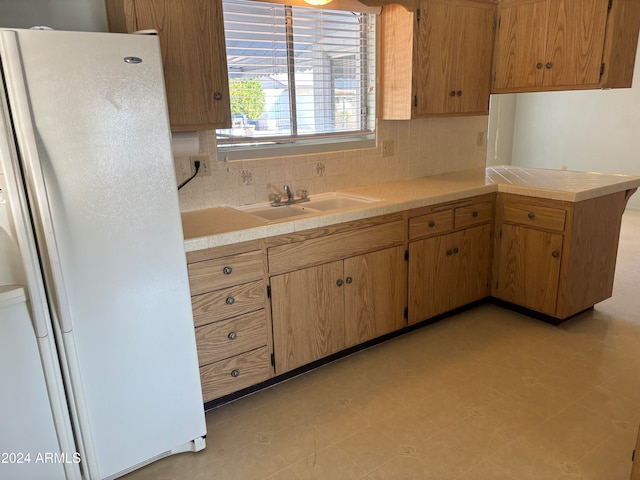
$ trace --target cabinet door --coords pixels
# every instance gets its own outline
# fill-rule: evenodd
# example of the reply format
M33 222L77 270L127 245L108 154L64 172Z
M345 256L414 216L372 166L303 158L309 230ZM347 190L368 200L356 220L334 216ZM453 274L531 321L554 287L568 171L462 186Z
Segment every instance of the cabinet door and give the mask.
M346 346L349 347L397 330L405 326L404 313L404 308L406 304L406 262L404 258L404 247L396 247L351 258L344 261L345 291L345 318Z
M343 262L339 261L313 267L307 268L271 277L273 334L274 338L274 351L276 362L276 373L280 374L341 350L345 348Z
M172 131L222 128L231 126L229 93L223 19L221 0L135 0L136 25L138 29L157 29L159 37L163 60L169 114Z
M496 296L501 299L519 305L550 315L554 315L556 311L556 306L563 239L563 235L546 232L519 226L503 224L501 237L496 290Z
M456 99L455 112L462 113L488 113L491 78L491 64L493 48L495 12L495 6L491 4L481 4L459 7L461 18L461 29L458 33L460 40L459 54L452 83L455 87Z
M608 0L555 0L549 2L549 7L544 75L544 86L553 86L597 85L600 80L600 71L603 55L605 31L607 19L608 5Z
M489 224L472 228L411 243L409 249L409 324L416 323L480 299L486 297L489 292L488 285L490 268L491 228Z
M494 60L494 75L493 90L537 87L542 85L545 61L545 44L547 9L547 0L540 0L526 3L504 0L498 9L499 19Z

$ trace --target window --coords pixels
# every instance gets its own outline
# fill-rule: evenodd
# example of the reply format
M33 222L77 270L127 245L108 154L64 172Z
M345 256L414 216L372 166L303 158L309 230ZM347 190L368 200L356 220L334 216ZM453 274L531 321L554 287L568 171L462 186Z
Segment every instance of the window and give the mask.
M373 134L375 122L375 14L311 8L242 0L223 0L224 19L232 114L232 129L217 130L218 146L279 144L330 138L361 138Z

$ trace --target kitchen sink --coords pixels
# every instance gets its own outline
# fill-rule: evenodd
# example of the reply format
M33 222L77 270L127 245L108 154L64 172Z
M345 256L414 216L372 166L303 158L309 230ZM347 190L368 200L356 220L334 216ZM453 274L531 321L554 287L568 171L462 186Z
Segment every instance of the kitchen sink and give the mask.
M311 214L316 214L329 211L357 207L381 201L381 199L370 197L331 192L323 194L313 195L309 197L309 201L275 207L268 203L264 203L239 207L235 207L241 211L254 215L271 222L280 221Z

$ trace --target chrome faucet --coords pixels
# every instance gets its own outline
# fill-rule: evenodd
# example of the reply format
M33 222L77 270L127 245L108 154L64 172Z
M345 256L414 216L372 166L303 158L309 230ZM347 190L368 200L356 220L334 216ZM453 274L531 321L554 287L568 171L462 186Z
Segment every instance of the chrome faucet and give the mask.
M294 201L294 196L290 188L286 183L283 187L284 192L287 194L288 203L293 203Z

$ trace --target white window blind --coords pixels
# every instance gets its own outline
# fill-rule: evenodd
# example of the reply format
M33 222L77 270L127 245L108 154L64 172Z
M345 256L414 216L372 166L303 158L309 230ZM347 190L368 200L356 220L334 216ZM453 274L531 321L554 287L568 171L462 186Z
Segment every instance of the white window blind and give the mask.
M375 122L375 15L367 13L310 8L242 0L223 0L225 33L232 111L232 129L217 130L218 143L221 147L242 144L288 143L303 140L333 137L354 137L373 134Z

